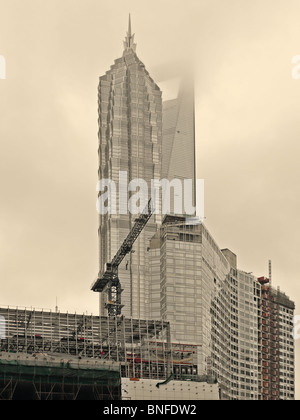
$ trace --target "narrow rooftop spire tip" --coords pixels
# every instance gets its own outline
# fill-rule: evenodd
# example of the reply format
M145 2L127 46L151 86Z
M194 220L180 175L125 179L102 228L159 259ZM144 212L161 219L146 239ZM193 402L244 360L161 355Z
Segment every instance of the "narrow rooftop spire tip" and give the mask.
M132 34L131 21L131 14L129 13L128 29L127 34L125 38L124 45L124 51L126 51L133 50L135 53L136 49L136 45L134 42L134 34Z

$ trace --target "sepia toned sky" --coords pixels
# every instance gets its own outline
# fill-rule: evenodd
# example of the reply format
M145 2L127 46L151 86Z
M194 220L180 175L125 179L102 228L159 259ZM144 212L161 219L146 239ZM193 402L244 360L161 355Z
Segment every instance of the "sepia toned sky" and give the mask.
M205 224L221 248L229 248L238 255L238 267L257 276L268 275L268 259L272 260L273 285L280 288L296 302L296 314L300 314L299 256L300 252L300 117L300 81L292 78L292 58L300 53L300 1L296 0L118 0L111 2L100 0L0 0L0 54L6 59L6 79L0 81L0 305L22 306L54 309L57 301L60 311L98 313L98 298L89 288L98 273L96 194L97 170L97 81L121 54L130 11L137 45L137 54L157 83L177 75L175 68L187 58L195 62L196 90L196 120L197 176L205 180ZM299 339L296 343L297 362L300 357ZM297 396L299 400L300 384L298 379Z

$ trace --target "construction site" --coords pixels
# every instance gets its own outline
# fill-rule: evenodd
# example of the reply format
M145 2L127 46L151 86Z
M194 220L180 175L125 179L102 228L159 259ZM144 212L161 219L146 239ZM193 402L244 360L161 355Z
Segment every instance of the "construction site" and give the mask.
M171 345L169 333L169 323L157 321L127 319L123 317L102 317L14 308L0 308L1 331L0 354L0 399L98 399L102 400L121 399L121 379L126 378L136 381L143 379L150 379L157 383L166 381L170 378L180 380L209 381L213 382L211 378L197 378L197 346Z
M249 375L253 375L252 383L253 399L274 400L281 398L293 398L294 375L290 368L294 363L294 353L293 342L288 342L289 348L284 360L281 346L285 338L290 334L294 305L286 295L270 286L270 279L263 277L257 279L242 272L238 274L231 270L231 294L226 293L229 277L227 271L231 255L228 250L220 251L202 224L189 226L184 219L170 218L164 223L159 235L155 236L149 248L152 265L160 269L159 273L154 272L150 282L154 291L162 285L161 299L172 298L171 292L177 281L185 286L176 295L176 304L169 304L167 313L153 312L151 319L134 318L123 315L122 287L119 275L119 265L132 250L135 242L150 218L153 211L150 200L144 212L135 219L135 223L111 261L106 264L91 287L92 291L105 294L107 315L98 316L23 308L0 307L0 399L7 400L30 399L39 400L132 400L143 399L162 400L206 400L235 399L237 394L233 394L234 385L239 384L242 392L245 388L245 370L229 382L234 358L229 353L229 345L234 350L238 335L228 328L229 321L234 319L236 311L232 297L235 291L238 303L246 302L246 298L239 289L248 291L247 298L257 303L243 315L248 326L250 313L257 330L253 332L252 353L246 348L243 360L248 361ZM198 266L198 258L207 257L205 271L199 266L198 272L180 266L187 261L188 267ZM212 278L210 260L214 257L215 268L218 256L220 260ZM288 378L290 386L284 393L284 378ZM188 261L192 246L196 260ZM188 307L194 311L187 324ZM205 308L207 314L205 329L203 323L203 315ZM174 267L184 276L172 272ZM160 260L169 264L161 267ZM252 366L249 359L252 354Z
M168 395L168 399L178 399L179 393L186 392L186 398L196 398L198 387L193 385L201 382L209 387L210 392L214 392L214 398L218 395L216 380L208 375L198 375L198 345L171 343L171 332L169 322L129 318L122 316L122 289L118 274L118 268L126 255L131 252L134 243L152 215L153 210L150 199L143 213L139 216L111 262L107 264L91 287L93 291L107 293L107 316L82 315L31 309L9 308L0 308L0 399L35 399L39 400L48 399L76 400L81 399L112 400L122 399L122 377L135 383L141 379L148 381L147 386L165 386L172 380L176 380L181 390L172 388L173 396ZM138 397L135 386L130 390L124 380L126 399L134 399ZM201 391L203 395L208 394L208 389L204 386ZM149 398L151 389L143 396ZM213 398L210 393L207 398Z

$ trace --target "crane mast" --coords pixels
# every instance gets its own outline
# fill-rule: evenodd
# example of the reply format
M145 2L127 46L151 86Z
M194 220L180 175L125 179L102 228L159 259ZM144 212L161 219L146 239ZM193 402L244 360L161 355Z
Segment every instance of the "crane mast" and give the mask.
M110 263L106 263L104 272L99 276L92 286L92 291L99 292L107 291L108 295L108 300L107 307L109 316L113 316L120 315L123 306L121 303L121 296L122 290L120 281L118 275L118 268L125 257L132 249L134 243L146 225L153 213L153 209L150 198L144 210L135 221L134 225Z

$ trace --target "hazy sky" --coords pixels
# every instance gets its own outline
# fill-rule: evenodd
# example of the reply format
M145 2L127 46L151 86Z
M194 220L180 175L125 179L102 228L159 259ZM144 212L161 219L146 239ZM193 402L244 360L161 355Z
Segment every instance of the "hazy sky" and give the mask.
M272 259L274 287L280 286L296 303L296 314L300 314L299 247L300 227L299 167L300 145L300 81L292 78L292 57L300 54L300 0L119 0L111 2L101 0L0 0L0 54L6 58L6 80L0 80L0 268L1 290L0 305L22 306L54 309L57 296L59 309L97 314L98 298L89 288L98 272L97 216L96 212L97 152L97 91L98 79L122 53L129 12L136 37L138 55L154 79L158 82L174 76L172 68L185 58L192 56L196 64L196 115L197 177L205 179L205 205L206 225L221 248L227 247L237 254L239 268L259 276L268 274L268 260ZM299 339L296 344L298 357L300 357Z

